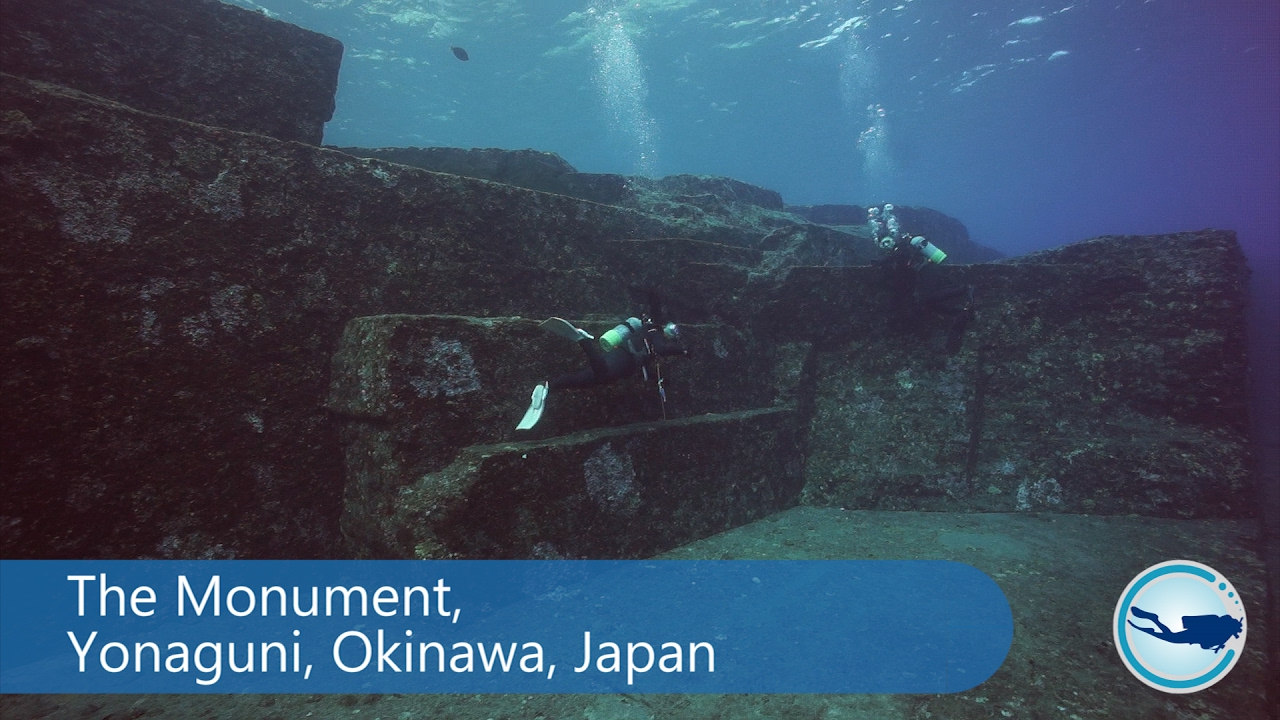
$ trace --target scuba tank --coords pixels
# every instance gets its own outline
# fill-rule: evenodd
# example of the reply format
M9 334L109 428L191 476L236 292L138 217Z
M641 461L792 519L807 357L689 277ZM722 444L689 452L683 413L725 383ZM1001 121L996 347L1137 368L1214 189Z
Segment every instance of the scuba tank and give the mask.
M604 352L608 352L620 346L630 338L632 334L641 331L643 326L639 318L631 317L624 323L619 325L605 333L600 337L599 342L601 348Z
M947 254L938 248L921 236L916 236L911 240L911 244L920 250L930 263L939 264L947 258Z

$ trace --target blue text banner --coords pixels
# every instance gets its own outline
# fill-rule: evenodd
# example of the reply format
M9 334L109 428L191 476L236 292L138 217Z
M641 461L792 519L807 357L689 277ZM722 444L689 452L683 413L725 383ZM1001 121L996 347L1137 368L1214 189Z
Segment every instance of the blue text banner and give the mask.
M1002 664L1012 641L1013 623L1006 597L991 578L969 565L944 561L0 561L0 692L13 693L944 693L968 690L988 678Z

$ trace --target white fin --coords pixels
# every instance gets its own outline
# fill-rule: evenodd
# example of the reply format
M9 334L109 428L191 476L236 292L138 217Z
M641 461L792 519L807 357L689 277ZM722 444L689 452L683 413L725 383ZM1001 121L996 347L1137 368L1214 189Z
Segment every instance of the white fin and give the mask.
M577 342L584 339L595 339L592 335L582 330L577 328L567 321L558 317L554 317L542 322L539 327L547 331L574 342Z
M528 430L534 427L540 419L545 405L545 400L547 393L547 384L540 384L535 387L532 394L530 406L517 426L516 430Z

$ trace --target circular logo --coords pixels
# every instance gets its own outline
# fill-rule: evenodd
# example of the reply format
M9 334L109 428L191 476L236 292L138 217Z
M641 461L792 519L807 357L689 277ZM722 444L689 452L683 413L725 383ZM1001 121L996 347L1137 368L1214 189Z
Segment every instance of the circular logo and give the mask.
M1244 607L1233 585L1220 573L1205 565L1191 561L1173 560L1149 567L1131 581L1118 601L1113 620L1114 641L1123 663L1142 682L1164 692L1182 694L1196 692L1212 685L1224 677L1237 662L1245 644L1247 624Z

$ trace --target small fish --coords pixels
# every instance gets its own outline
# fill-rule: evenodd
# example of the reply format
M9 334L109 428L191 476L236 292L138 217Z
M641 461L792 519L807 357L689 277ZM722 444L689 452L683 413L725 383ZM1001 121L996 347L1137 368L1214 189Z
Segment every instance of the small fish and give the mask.
M451 46L450 49L457 58L462 61L469 61L469 56L466 50L460 47L456 46Z

